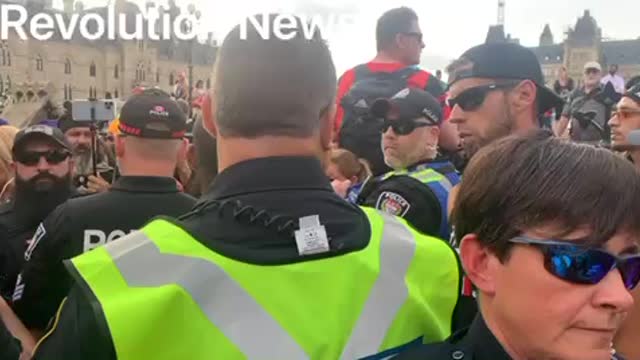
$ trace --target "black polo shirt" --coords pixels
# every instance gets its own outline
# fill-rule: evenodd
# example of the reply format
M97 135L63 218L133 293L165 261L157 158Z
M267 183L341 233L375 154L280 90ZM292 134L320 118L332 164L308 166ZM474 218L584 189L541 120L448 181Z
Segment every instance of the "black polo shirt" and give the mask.
M170 177L124 176L115 182L109 191L102 193L69 200L54 211L39 226L31 244L24 254L25 265L18 278L13 296L13 309L28 328L45 329L61 301L68 293L71 282L62 261L73 257L117 239L141 227L152 218L159 215L179 216L188 212L196 204L196 199L179 191L176 181Z

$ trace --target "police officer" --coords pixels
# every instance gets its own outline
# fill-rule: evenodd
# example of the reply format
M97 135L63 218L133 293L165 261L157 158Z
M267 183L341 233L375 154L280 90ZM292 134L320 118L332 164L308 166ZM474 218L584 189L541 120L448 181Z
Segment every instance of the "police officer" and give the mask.
M442 111L439 102L428 93L419 89L405 88L389 99L381 99L374 102L371 108L372 115L383 120L382 147L385 163L394 170L366 184L360 193L358 202L404 218L423 233L448 240L451 230L448 221L447 204L451 188L460 182L460 177L453 164L446 160L438 158L439 127L442 122Z
M360 358L381 352L392 355L407 345L444 339L450 334L461 282L456 253L446 242L420 234L400 219L369 209L354 207L334 193L318 159L330 148L333 113L335 109L336 74L329 50L317 31L307 40L300 21L292 38L283 41L271 30L265 40L256 29L248 25L245 38L237 25L221 45L214 78L213 117L204 118L205 128L216 136L220 171L210 189L193 212L180 220L164 219L150 222L142 231L71 260L76 283L60 311L57 326L36 350L35 359L73 358L118 359L314 359ZM272 25L278 18L273 15L264 20L258 15L255 20Z
M10 298L16 282L16 278L23 266L23 255L39 224L48 214L74 194L71 180L73 165L71 158L70 145L60 130L44 125L35 125L17 132L12 150L15 187L15 196L11 202L0 206L0 283L3 297Z
M29 329L37 331L45 330L48 323L61 301L68 293L71 281L64 268L63 261L113 241L139 228L156 215L166 215L177 216L188 212L196 202L195 198L180 192L172 175L178 159L186 155L186 142L183 138L186 127L186 117L168 95L154 89L142 94L133 96L123 106L120 121L120 133L116 138L116 153L122 175L108 192L71 200L56 209L40 226L36 236L23 256L27 262L18 280L13 297L13 309Z
M453 335L448 341L421 346L393 359L400 360L447 359L458 360L565 359L621 359L611 345L615 334L633 305L631 291L640 281L640 257L637 239L640 235L640 226L636 220L640 207L640 177L631 164L606 150L572 143L553 137L550 131L539 131L523 137L512 136L495 142L480 150L469 163L456 201L453 219L457 238L461 239L460 252L465 271L478 292L480 312L469 328Z

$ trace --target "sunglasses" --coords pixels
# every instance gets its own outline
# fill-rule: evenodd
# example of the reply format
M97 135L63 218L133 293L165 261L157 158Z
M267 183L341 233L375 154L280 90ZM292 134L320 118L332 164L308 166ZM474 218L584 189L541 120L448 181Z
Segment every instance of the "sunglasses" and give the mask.
M638 115L640 114L640 110L630 109L617 109L612 112L611 117L618 117L618 119L623 120L623 121L628 119L634 116L634 115Z
M403 32L404 35L411 36L415 37L419 42L422 42L423 38L423 34L418 32Z
M435 124L428 122L417 120L392 120L384 119L382 124L381 131L383 134L387 132L390 127L391 127L394 133L398 135L408 135L413 132L416 128L428 126L434 126Z
M484 102L487 95L491 92L503 89L511 88L517 85L520 82L509 82L511 83L494 84L484 85L470 88L460 93L457 97L448 99L447 103L452 110L457 104L464 112L473 111L479 108Z
M58 164L64 161L71 156L70 152L66 150L57 149L55 150L45 151L41 152L33 151L27 151L19 152L15 154L15 160L20 163L29 166L33 166L37 165L43 156L48 163L54 165Z
M544 257L544 268L553 275L563 280L576 284L598 284L612 270L616 268L620 271L625 287L629 290L634 289L640 280L640 255L631 255L619 257L600 249L586 247L582 245L559 241L538 240L523 236L518 236L508 241L512 243L530 245L540 249Z

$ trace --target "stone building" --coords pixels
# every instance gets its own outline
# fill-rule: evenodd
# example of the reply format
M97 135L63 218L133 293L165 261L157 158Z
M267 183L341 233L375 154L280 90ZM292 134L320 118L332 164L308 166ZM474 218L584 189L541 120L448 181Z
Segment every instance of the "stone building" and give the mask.
M206 41L154 40L136 41L110 40L106 38L91 41L83 38L77 28L71 40L63 40L60 33L54 33L52 39L45 41L29 38L23 41L17 34L11 33L6 40L0 41L0 94L4 95L5 105L38 102L46 97L56 104L67 100L110 97L125 99L136 86L157 86L170 92L181 71L187 75L190 61L193 66L193 83L202 80L205 87L209 87L217 45L211 33ZM107 7L85 9L80 1L64 0L64 10L53 9L50 0L22 0L30 16L37 13L61 14L67 21L72 14L96 13L106 17ZM126 27L130 33L135 32L133 21L135 14L140 14L141 10L136 4L123 0L114 0L115 12L128 14ZM180 10L171 0L168 8L159 8L160 15L169 12L171 20L180 14ZM158 29L162 29L163 24L160 20L156 25ZM13 2L0 0L0 5ZM147 3L148 8L154 7L154 3Z
M540 36L539 46L531 48L536 54L542 66L547 85L552 85L556 78L557 71L563 66L567 68L570 77L579 82L582 78L584 64L590 61L598 61L606 72L609 65L615 64L619 65L619 74L628 80L632 77L640 74L640 38L631 40L611 41L603 39L601 29L587 9L577 21L574 27L567 32L565 40L561 43L555 43L553 35L548 24L544 28Z

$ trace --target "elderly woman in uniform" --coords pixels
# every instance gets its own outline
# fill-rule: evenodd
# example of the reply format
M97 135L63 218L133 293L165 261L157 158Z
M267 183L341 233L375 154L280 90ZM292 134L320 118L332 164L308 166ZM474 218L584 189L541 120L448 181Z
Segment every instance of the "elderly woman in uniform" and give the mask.
M453 222L464 269L477 290L480 311L470 328L441 343L423 346L400 355L397 359L552 360L597 360L622 359L624 355L616 352L612 345L616 333L633 305L632 291L640 279L640 177L631 163L605 149L571 143L551 136L550 132L540 131L521 137L508 137L489 145L476 154L467 168L453 210Z

